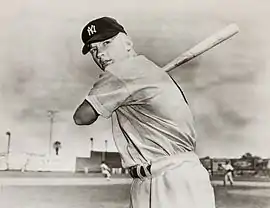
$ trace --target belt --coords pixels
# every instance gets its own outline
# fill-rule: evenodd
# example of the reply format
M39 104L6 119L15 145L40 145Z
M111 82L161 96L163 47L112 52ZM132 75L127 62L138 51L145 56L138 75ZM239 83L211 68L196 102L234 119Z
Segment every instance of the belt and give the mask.
M151 161L151 165L146 164L142 165L138 165L132 166L128 168L129 173L132 178L138 178L142 179L149 176L154 177L164 173L165 172L170 169L173 169L180 166L181 165L185 162L190 161L194 162L198 164L201 164L199 159L197 155L193 152L186 152L182 153L178 153L174 155L166 156L155 159L157 160Z
M151 175L151 165L143 166L145 165L134 165L136 166L132 166L128 168L129 173L132 178L137 178L144 179L142 178L147 177Z

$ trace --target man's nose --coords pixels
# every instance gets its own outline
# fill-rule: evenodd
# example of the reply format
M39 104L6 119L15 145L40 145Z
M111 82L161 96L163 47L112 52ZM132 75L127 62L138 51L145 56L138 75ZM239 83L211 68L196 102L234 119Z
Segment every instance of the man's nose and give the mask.
M100 58L105 55L105 54L104 50L100 49L99 49L97 53L97 58Z

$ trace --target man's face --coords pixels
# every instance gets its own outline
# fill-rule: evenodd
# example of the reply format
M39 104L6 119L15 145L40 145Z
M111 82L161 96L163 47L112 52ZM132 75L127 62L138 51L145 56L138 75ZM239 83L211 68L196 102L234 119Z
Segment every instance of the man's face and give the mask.
M94 43L90 44L90 52L95 63L103 70L108 66L114 63L119 62L129 57L129 56L126 43L120 35L117 35L113 37L104 41Z

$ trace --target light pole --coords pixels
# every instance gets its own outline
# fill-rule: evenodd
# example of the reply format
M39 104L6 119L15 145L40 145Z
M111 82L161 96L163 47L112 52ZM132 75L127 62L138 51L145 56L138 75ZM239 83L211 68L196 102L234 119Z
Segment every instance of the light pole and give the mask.
M106 161L107 151L108 142L109 141L105 140L105 148L104 161Z
M48 110L47 113L48 111L48 116L50 119L50 127L49 142L49 158L51 155L51 149L52 147L51 146L52 140L53 126L55 114L59 111L53 110Z
M93 138L90 138L90 157L91 159L91 154L93 150Z
M11 132L9 131L7 131L6 134L8 137L7 152L7 157L6 155L7 161L7 170L9 170L9 160L10 148L11 136Z
M105 152L107 152L108 144L108 140L105 140Z

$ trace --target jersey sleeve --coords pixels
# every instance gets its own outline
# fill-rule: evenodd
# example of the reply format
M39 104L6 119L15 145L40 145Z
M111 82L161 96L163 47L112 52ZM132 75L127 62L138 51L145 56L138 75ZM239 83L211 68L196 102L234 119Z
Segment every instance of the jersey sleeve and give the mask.
M89 93L85 99L89 102L100 115L106 118L109 118L113 112L115 110L124 103L124 102L130 95L123 81L122 81L117 77L111 73L107 71L101 75L99 79L93 86Z

